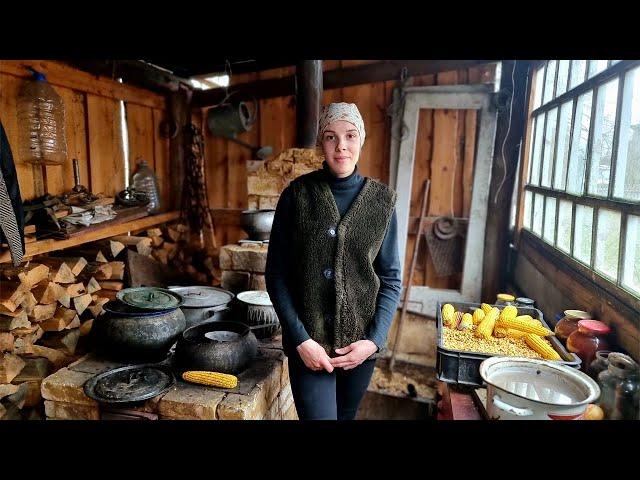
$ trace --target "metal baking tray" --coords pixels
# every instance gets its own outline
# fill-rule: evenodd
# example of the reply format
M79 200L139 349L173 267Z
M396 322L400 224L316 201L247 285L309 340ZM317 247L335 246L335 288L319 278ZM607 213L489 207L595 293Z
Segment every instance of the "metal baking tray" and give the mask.
M485 353L454 350L444 347L443 330L442 316L441 312L443 304L450 303L458 311L472 314L475 309L480 307L481 303L447 302L438 302L437 311L437 341L436 374L438 380L448 383L479 387L485 386L478 370L482 361L496 355ZM563 360L560 363L576 368L580 367L581 359L573 353L568 352L559 340L554 335L547 338ZM518 315L531 315L532 318L539 319L544 326L552 330L545 321L540 310L530 307L518 307ZM502 309L505 305L491 305Z

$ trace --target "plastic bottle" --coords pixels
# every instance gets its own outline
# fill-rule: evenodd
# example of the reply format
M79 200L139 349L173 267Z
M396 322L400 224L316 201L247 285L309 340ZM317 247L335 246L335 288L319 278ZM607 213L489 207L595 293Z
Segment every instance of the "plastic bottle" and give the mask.
M161 207L158 186L156 177L154 173L148 165L146 160L142 159L138 162L136 171L132 177L132 186L137 190L145 192L148 196L150 201L146 209L151 213L158 213Z
M34 77L27 81L20 90L17 97L17 117L19 129L19 154L18 161L25 163L55 165L65 164L67 157L64 102L47 81L45 75L29 67Z

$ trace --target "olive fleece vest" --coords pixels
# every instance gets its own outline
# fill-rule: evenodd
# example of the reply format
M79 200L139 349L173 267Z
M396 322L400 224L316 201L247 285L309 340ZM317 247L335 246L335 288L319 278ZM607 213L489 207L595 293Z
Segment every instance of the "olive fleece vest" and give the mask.
M334 197L322 171L315 171L297 178L291 184L294 199L295 219L293 252L295 256L295 271L294 300L299 317L311 338L324 347L330 357L338 356L334 350L364 338L370 323L374 317L380 281L374 270L374 261L382 244L395 207L396 193L386 185L366 177L362 188L341 220Z

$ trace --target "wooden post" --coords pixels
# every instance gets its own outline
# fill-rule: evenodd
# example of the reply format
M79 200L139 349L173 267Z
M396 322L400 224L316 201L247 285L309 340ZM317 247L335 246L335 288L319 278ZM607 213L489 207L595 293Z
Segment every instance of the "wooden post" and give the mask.
M512 193L518 172L519 145L523 140L526 123L527 77L530 61L503 61L500 84L500 91L513 92L513 101L511 105L511 95L504 97L505 104L498 115L494 148L494 158L488 203L489 210L497 213L487 216L485 239L482 294L482 301L492 303L495 299L497 294L505 285L509 247L509 228Z
M172 92L168 97L168 109L169 118L174 122L177 127L177 133L174 137L170 139L170 145L169 172L171 172L171 183L169 204L171 209L175 210L180 208L181 199L184 176L184 127L190 123L190 114L191 90L181 86L176 92Z
M323 93L323 81L322 60L306 60L298 63L296 67L296 146L299 148L315 148L321 100Z

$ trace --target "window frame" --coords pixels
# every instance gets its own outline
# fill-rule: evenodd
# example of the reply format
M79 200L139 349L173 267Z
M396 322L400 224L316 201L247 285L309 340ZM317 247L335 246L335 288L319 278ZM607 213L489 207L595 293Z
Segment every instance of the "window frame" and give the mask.
M588 73L592 60L587 60L585 68L585 80L574 87L570 88L573 60L569 61L567 76L567 90L556 97L558 72L560 59L555 61L555 79L553 87L554 94L549 102L544 103L545 92L540 92L541 105L534 108L536 73L542 67L543 80L541 84L544 91L549 59L532 62L529 74L530 78L527 96L527 114L525 135L522 141L520 181L516 220L515 243L519 248L523 236L528 244L549 258L560 260L595 286L606 290L622 302L640 311L640 293L627 288L623 283L624 267L626 251L627 221L629 215L640 216L640 201L628 201L613 197L616 169L618 144L626 73L640 66L640 60L624 60L613 63L609 59L606 69L588 79ZM584 171L584 186L582 195L567 193L567 180L563 190L557 190L554 184L557 159L561 108L567 101L572 103L567 163L574 145L574 132L577 101L580 95L592 91L591 113ZM589 186L599 88L617 77L618 85L607 198L597 197L588 193ZM595 270L595 261L599 212L601 208L618 211L621 215L617 277L615 283ZM557 108L554 150L551 160L551 187L542 187L543 152L540 152L539 181L537 185L529 185L535 147L537 124L544 113L544 121L542 145L545 141L547 117L553 108ZM588 265L573 257L577 204L593 208L593 222L590 265ZM560 250L557 245L560 200L566 200L572 203L572 224L569 253ZM546 204L549 197L555 198L556 204L554 241L550 243L544 239L544 227L546 220ZM542 233L539 237L533 230L535 194L543 195ZM531 200L529 216L531 224L528 228L524 226L524 192L530 192ZM567 176L570 169L567 164Z

